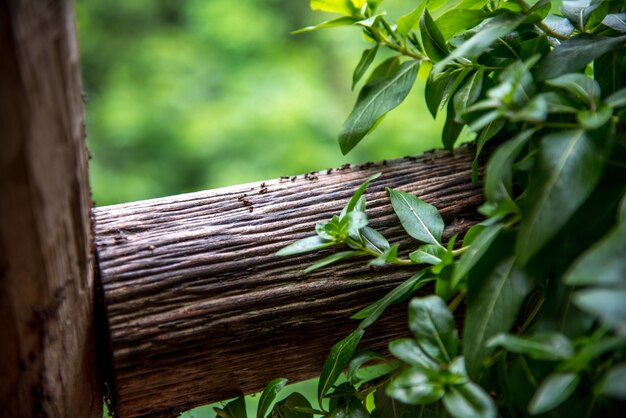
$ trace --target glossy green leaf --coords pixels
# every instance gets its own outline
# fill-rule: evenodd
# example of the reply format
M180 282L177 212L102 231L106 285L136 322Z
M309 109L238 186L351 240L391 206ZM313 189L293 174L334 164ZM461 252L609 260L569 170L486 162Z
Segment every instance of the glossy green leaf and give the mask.
M354 89L355 85L359 82L372 63L378 51L378 44L373 47L374 48L367 49L363 52L361 57L353 73L352 85L352 89Z
M574 297L574 303L582 310L592 315L597 318L606 326L618 330L622 330L626 329L626 289L594 288L577 291ZM622 283L626 280L622 277Z
M591 111L585 110L577 113L577 119L583 128L590 130L594 130L599 128L605 125L611 118L613 114L612 108L605 104L603 104L595 111Z
M353 25L358 19L351 17L347 16L343 16L338 18L326 21L316 25L312 26L305 27L301 29L292 32L292 34L298 34L312 31L321 29Z
M318 236L314 236L312 237L308 237L297 241L283 248L276 253L277 256L282 256L293 255L308 252L314 251L328 247L335 244L337 242L325 240Z
M623 221L611 231L601 240L588 249L575 263L565 277L565 283L572 285L594 285L617 286L626 287L626 222Z
M271 381L265 388L259 400L257 411L257 418L265 418L266 415L272 403L275 399L278 394L284 387L287 383L289 379L279 378Z
M626 106L626 87L615 92L608 97L606 98L605 103L614 108L618 108Z
M225 405L223 409L214 408L215 412L219 414L222 412L221 416L229 418L247 418L247 415L244 395L240 395L239 397L231 401Z
M455 385L448 388L443 398L443 404L450 415L455 418L496 418L497 412L495 404L487 392L478 385L472 382L469 382L461 385Z
M411 366L424 368L425 369L431 369L435 370L438 366L436 362L428 355L424 351L414 339L404 338L391 341L389 345L389 350L393 355Z
M612 13L614 14L609 14L602 20L602 24L615 30L619 32L626 32L626 13Z
M493 114L494 116L481 130L476 141L476 153L472 165L472 182L477 184L478 180L479 158L486 143L498 134L506 124L506 120L499 117L500 115L497 111Z
M434 21L433 20L427 8L425 8L419 22L421 38L424 49L427 54L432 60L436 62L445 58L448 53L446 42Z
M536 95L520 110L513 114L510 119L513 122L521 122L519 121L534 123L539 123L545 121L548 115L548 103L544 95Z
M343 209L339 217L340 221L346 214L355 210L359 201L363 195L368 186L370 182L380 177L382 173L375 173L367 178L359 187L353 194L350 199L346 205Z
M364 351L360 352L353 357L349 364L346 376L348 381L353 385L358 385L364 381L358 374L359 370L366 364L374 361L378 362L386 360L385 358L379 354L371 351Z
M395 376L388 385L386 391L387 395L404 403L411 405L428 404L436 401L440 399L444 396L445 391L443 386L437 382L431 381L428 375L418 368L410 368Z
M542 22L550 31L561 36L565 38L569 38L575 28L567 18L565 18L551 14L548 14Z
M491 273L476 280L471 279L468 285L467 308L465 319L464 344L464 352L467 369L470 376L476 376L482 367L484 361L492 350L487 346L487 342L496 334L509 331L516 317L524 299L531 289L531 283L526 274L515 266L513 256L499 262Z
M482 90L484 72L484 68L482 65L477 71L471 73L463 85L455 94L453 100L455 113L460 116L464 113L469 106L478 100ZM458 118L457 122L461 122Z
M306 274L318 269L325 267L341 260L360 255L364 254L363 252L358 250L352 251L344 251L333 254L322 259L313 264L305 269L304 272Z
M384 387L380 387L374 394L375 409L371 412L371 418L408 418L420 416L418 406L407 405L394 399L386 394ZM424 415L423 417L425 418L428 416Z
M377 231L367 226L360 229L360 231L362 240L366 247L378 253L382 253L390 247L389 243L385 237Z
M380 79L364 86L359 95L354 108L342 128L339 137L340 146L343 154L347 153L366 135L370 132L382 116L400 104L406 97L410 91L415 81L419 66L419 61L411 60L401 65L394 74L387 78Z
M502 347L511 352L528 355L531 358L538 360L562 360L567 359L573 356L574 350L569 339L563 335L558 333L543 333L528 337L524 337L508 334L498 334L489 341L487 347Z
M427 283L434 280L430 277L425 276L425 270L422 270L411 277L399 285L382 298L358 312L350 317L353 319L363 319L363 320L359 327L363 329L373 324L384 311L390 306L408 299L413 293L413 292Z
M288 397L281 401L276 403L269 418L313 418L319 411L312 410L310 402L302 395L300 393L294 392L289 395Z
M528 412L534 415L547 412L556 407L569 398L580 382L580 376L575 373L562 373L558 374L553 374L547 377L541 384L537 390L528 407Z
M491 245L503 228L502 224L499 223L485 227L479 235L475 238L470 247L462 256L455 268L452 276L451 285L453 288L457 286L460 281L467 275L474 266L481 258Z
M587 4L580 6L580 2L564 2L561 6L561 12L578 30L583 31L592 28L601 22L608 12L608 1L602 0L593 0Z
M384 79L388 78L397 72L397 71L400 66L400 60L399 56L394 56L385 60L373 69L369 77L366 84L370 84L377 80Z
M409 13L397 19L397 32L403 36L407 36L408 34L418 22L422 15L427 2L427 0L419 0L419 2L415 8Z
M516 245L516 253L521 264L525 264L547 244L583 203L594 189L602 174L606 160L606 154L586 132L581 130L570 130L547 135L542 140L537 161L534 170L537 174L531 177L528 189L528 203L523 214Z
M600 88L597 82L593 79L583 74L575 73L571 73L547 81L546 84L550 86L562 89L570 93L575 97L583 104L590 108L592 108L600 95Z
M318 10L328 12L338 13L346 15L355 15L359 13L366 0L311 0L310 6L312 10Z
M455 8L450 10L439 17L435 22L445 40L447 40L457 33L474 27L483 21L488 16L483 10L471 9L459 9Z
M407 234L420 241L429 244L440 245L442 233L444 228L444 222L436 207L429 204L412 194L407 193L387 188L393 208Z
M354 352L364 333L363 329L357 329L342 340L334 344L323 366L318 383L318 399L321 406L321 401L338 379L342 371L346 366L350 360Z
M328 416L328 418L370 418L369 414L367 410L358 398L352 397L347 404L343 406L332 411Z
M452 152L455 144L462 130L464 125L461 123L457 122L458 117L454 108L453 101L448 101L446 120L442 132L442 142L444 146L447 150Z
M429 264L434 265L440 263L446 252L447 251L440 246L431 244L426 244L421 246L415 251L409 254L409 258L415 263L420 264Z
M470 57L479 55L491 46L498 38L503 36L514 30L524 19L524 15L506 12L504 12L487 21L470 39L466 41L453 51L446 58L435 65L434 72L440 72L443 68L454 60L463 57Z
M622 45L626 42L626 36L614 37L606 37L599 35L580 34L563 42L540 61L537 76L539 80L545 80L557 77L564 74L581 70L589 63L609 51Z
M621 400L626 400L626 363L621 363L611 367L607 373L602 383L601 383L599 391L601 395L617 398Z
M433 72L431 72L427 81L425 88L425 93L426 103L431 115L435 118L438 112L446 105L448 101L456 91L471 69L467 68L459 72L435 78Z
M384 265L397 259L398 244L393 244L388 248L381 254L376 258L368 264L372 266L377 266L379 267Z
M409 326L421 348L432 358L442 363L449 363L456 356L458 348L458 338L455 321L453 316L445 302L440 297L432 295L420 298L416 298L412 300L409 306Z

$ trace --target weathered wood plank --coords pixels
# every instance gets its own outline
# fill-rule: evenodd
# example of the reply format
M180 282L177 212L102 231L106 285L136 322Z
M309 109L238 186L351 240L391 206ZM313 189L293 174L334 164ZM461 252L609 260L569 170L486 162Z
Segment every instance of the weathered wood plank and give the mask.
M102 414L102 399L96 377L96 362L94 352L92 309L93 293L93 257L90 215L91 202L87 177L87 153L84 142L83 111L78 53L76 44L72 1L9 0L0 2L0 414L4 417L96 417Z
M357 325L347 316L377 298L410 275L411 269L383 268L384 274L373 275L364 260L344 262L304 277L302 270L309 264L330 252L285 258L275 257L275 251L299 238L312 234L314 224L338 212L358 185L373 172L383 172L366 193L370 223L394 241L401 237L404 249L414 245L405 239L391 210L383 187L388 186L415 193L438 207L447 222L446 237L463 231L476 220L475 208L481 202L480 189L470 182L471 152L462 150L455 156L442 152L427 154L421 157L279 179L196 193L95 209L97 251L110 330L118 405L121 416L146 416L169 415L199 405L262 389L271 378L283 376L295 381L317 375L330 346ZM365 346L382 350L390 337L406 333L405 307L398 307L383 318L381 324L367 333Z

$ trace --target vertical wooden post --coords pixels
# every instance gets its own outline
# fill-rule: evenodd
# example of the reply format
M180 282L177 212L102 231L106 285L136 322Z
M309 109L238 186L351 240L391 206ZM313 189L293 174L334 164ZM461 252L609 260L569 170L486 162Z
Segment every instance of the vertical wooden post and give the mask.
M79 62L71 0L5 0L0 3L0 408L3 417L94 417L102 414L102 402L96 377L93 335L93 261L90 213L91 202L87 177L87 153L84 142L83 106L81 95Z

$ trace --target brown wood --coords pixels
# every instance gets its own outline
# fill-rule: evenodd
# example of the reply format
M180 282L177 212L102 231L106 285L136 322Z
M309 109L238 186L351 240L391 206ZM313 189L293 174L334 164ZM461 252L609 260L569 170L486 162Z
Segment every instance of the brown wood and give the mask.
M357 325L348 315L375 300L412 274L415 269L386 267L374 272L366 266L367 259L343 262L305 276L302 269L334 250L329 250L310 255L283 258L275 256L277 249L311 234L315 224L338 212L358 185L373 172L383 172L366 193L370 223L406 250L418 245L402 235L383 188L387 186L413 192L440 208L447 223L445 237L465 231L476 219L476 207L481 201L480 188L470 183L471 152L464 150L453 156L444 152L430 153L420 157L327 171L208 191L95 209L97 250L111 337L117 400L121 416L170 416L192 407L260 390L270 379L282 376L296 382L318 374L330 346ZM406 334L406 307L393 308L378 324L367 332L364 347L384 349L390 337Z
M87 178L87 157L84 142L83 113L78 55L71 1L0 1L0 415L7 417L94 417L102 415L102 400L96 378L92 318L93 282L93 258L90 213L91 203Z

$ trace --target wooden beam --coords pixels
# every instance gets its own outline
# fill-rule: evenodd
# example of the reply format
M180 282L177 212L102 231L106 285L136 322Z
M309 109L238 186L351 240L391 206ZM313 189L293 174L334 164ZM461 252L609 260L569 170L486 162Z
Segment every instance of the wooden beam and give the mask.
M93 257L90 215L91 202L87 177L87 154L84 142L83 112L78 54L71 1L9 0L0 2L0 404L2 417L94 417L102 415L102 401L95 371L92 310L93 292Z
M95 209L97 251L110 332L117 403L121 416L167 416L200 405L260 390L271 378L286 377L295 382L318 374L330 347L358 324L348 318L350 314L378 298L409 276L415 269L387 267L372 272L365 259L344 262L305 276L302 269L334 250L286 258L274 256L278 249L312 233L316 222L326 220L339 211L359 184L375 171L384 173L366 192L370 224L407 250L416 246L400 230L384 190L386 186L412 192L439 208L447 224L445 237L464 231L477 220L475 207L481 202L480 188L470 182L472 154L466 149L453 156L446 152L429 153L419 157L320 172L208 191ZM389 338L407 333L406 306L392 308L379 324L368 331L363 346L383 351Z

